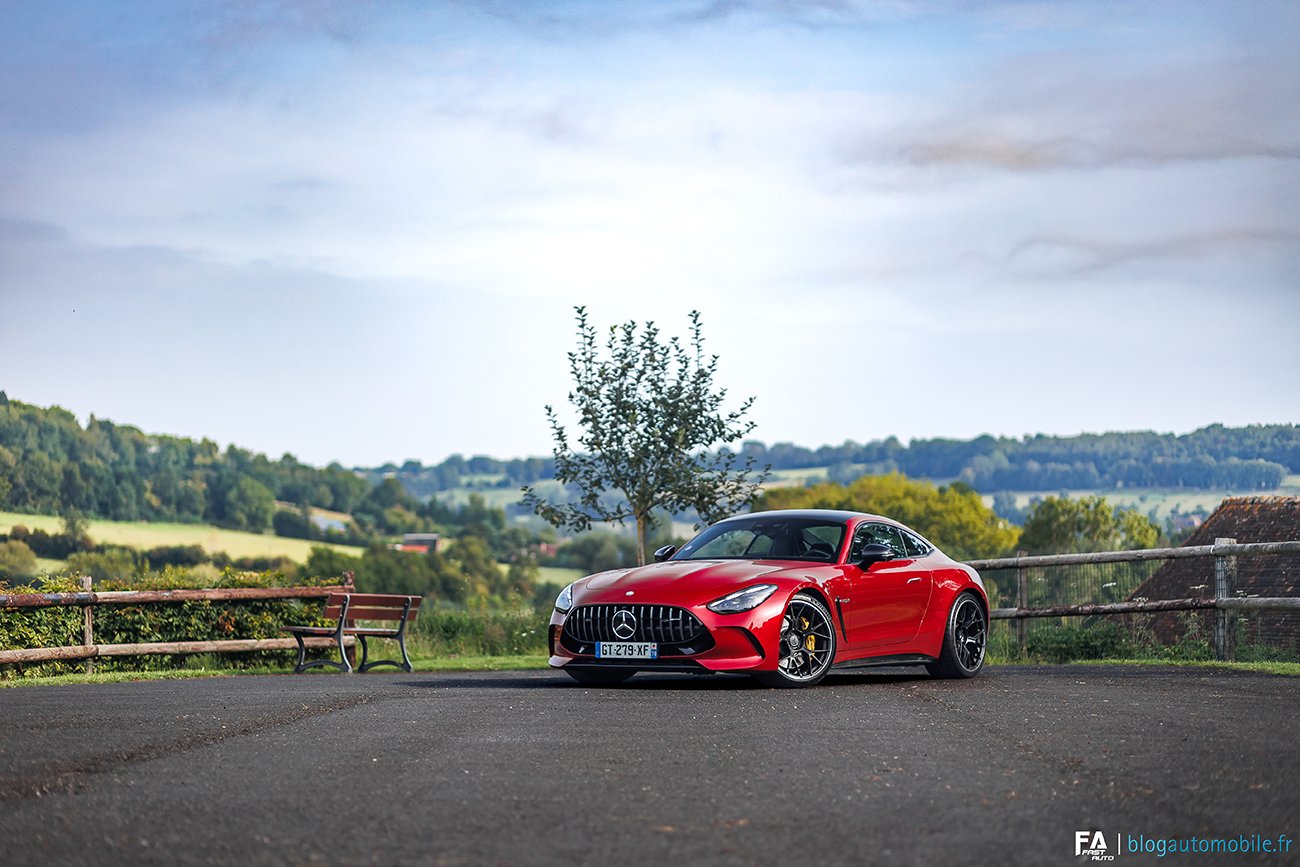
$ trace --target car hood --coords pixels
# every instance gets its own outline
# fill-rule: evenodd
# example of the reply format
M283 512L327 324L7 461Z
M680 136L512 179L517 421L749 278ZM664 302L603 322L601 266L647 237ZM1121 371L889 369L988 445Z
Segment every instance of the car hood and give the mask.
M688 561L667 561L644 566L600 573L581 580L575 586L574 605L589 604L641 603L687 605L706 603L762 579L777 583L784 579L800 578L826 566L785 561L715 560L692 560Z

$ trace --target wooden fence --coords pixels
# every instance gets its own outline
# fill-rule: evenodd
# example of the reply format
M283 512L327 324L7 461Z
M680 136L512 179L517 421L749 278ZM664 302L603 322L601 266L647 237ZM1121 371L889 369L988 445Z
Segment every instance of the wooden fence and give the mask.
M1084 616L1171 611L1215 610L1214 646L1217 658L1227 660L1234 658L1235 613L1244 610L1300 610L1300 597L1236 597L1237 555L1300 554L1300 541L1239 544L1232 539L1217 539L1215 545L1059 555L1027 556L967 561L976 570L1014 570L1017 574L1016 607L992 609L990 619L1015 621L1022 652L1025 644L1025 621L1030 618ZM95 644L93 636L93 609L100 605L124 605L205 601L233 601L308 598L322 598L335 591L353 589L350 573L342 585L318 587L189 589L93 592L89 578L83 578L83 592L0 594L0 610L72 605L84 608L83 644L65 647L0 650L0 664L85 659L109 656L289 650L297 648L293 637L124 644ZM1213 558L1215 562L1215 597L1151 600L1029 608L1026 568L1184 559ZM326 648L334 645L332 638L307 638L308 646Z
M0 594L0 610L66 606L83 607L83 640L81 645L0 650L0 664L86 659L88 671L94 658L115 656L296 650L297 644L293 637L276 638L162 642L126 644L95 644L93 632L95 607L103 605L127 605L211 601L235 602L292 599L324 599L331 592L352 592L354 588L349 574L342 585L319 586L187 589L95 592L92 588L90 577L82 577L82 592ZM308 647L330 648L335 646L333 637L305 638Z
M1031 618L1106 615L1148 612L1215 610L1214 648L1217 660L1232 660L1235 655L1235 617L1238 610L1300 610L1300 597L1236 597L1237 569L1236 557L1243 555L1271 555L1300 553L1300 541L1287 541L1238 544L1235 539L1219 538L1214 545L1124 551L1032 556L966 561L968 565L980 570L1013 570L1017 573L1016 608L994 608L990 613L991 619L1015 620L1017 628L1017 638L1022 654L1026 643L1025 620ZM1070 605L1036 608L1027 608L1028 588L1026 568L1184 559L1215 558L1215 592L1213 598L1190 598L1166 600L1135 600L1115 603Z

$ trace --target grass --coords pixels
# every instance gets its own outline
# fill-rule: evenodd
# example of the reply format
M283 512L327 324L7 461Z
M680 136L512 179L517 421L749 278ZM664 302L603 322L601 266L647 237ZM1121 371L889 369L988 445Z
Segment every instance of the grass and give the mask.
M36 574L47 574L61 572L66 566L66 561L55 559L38 557L36 560Z
M479 495L489 507L502 508L518 503L522 496L519 488L513 486L508 488L475 488L461 487L438 492L437 497L440 502L457 507L461 507L467 504L471 495ZM540 492L545 492L548 485L557 486L555 482L539 482L536 486Z
M1151 659L1115 659L1081 660L1066 664L1073 665L1093 665L1097 666L1120 665L1137 665L1211 668L1271 674L1285 676L1300 677L1300 663L1275 661L1238 662Z
M557 567L539 567L539 583L552 583L562 587L585 576L581 569Z
M1112 505L1135 510L1145 515L1154 509L1158 520L1168 517L1175 507L1183 514L1200 510L1213 513L1225 497L1291 495L1300 494L1300 476L1291 475L1285 478L1282 485L1276 490L1213 490L1178 488L1133 488L1073 489L1065 491L1072 499L1087 496L1102 496ZM1026 508L1032 499L1059 495L1059 491L1013 491L1017 508ZM992 506L993 494L982 496L986 505Z
M772 470L763 487L768 488L793 487L801 487L810 482L816 483L827 481L828 467L822 466L805 468Z
M305 562L312 547L322 546L360 557L364 548L231 530L203 524L135 522L122 522L92 519L87 522L87 532L95 542L126 545L145 550L158 546L199 545L210 554L223 551L234 559L253 557L286 557L298 563ZM59 517L0 512L0 532L6 533L16 524L57 534L62 531L62 521Z
M186 679L213 677L229 677L247 675L292 675L292 664L282 666L235 669L211 668L178 669L162 671L75 673L43 677L0 679L0 688L31 686L50 686ZM413 666L417 672L546 670L548 657L540 655L490 657L478 656L457 656L434 659L413 659ZM315 670L311 674L339 674L331 670ZM384 668L376 671L391 673L402 673L397 669Z

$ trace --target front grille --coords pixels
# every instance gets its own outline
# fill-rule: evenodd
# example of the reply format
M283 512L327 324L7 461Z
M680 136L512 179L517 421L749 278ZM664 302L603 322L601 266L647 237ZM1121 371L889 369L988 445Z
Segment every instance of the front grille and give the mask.
M680 607L659 605L586 605L576 607L569 614L563 626L565 634L580 642L652 642L669 645L690 643L706 631L704 625L690 612ZM614 631L616 614L622 622L626 617L619 612L629 612L635 620L635 628L630 635L624 629L620 635Z

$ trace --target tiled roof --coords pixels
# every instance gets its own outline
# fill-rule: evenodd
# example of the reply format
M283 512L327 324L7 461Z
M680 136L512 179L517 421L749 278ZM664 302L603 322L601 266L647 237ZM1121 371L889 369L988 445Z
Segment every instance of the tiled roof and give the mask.
M1184 546L1213 545L1218 538L1230 538L1242 543L1300 540L1300 497L1272 496L1227 497L1215 512L1189 537ZM1255 596L1300 596L1300 554L1241 556L1237 557L1236 595ZM1133 593L1133 597L1152 599L1171 599L1214 596L1214 559L1209 557L1167 561ZM1247 617L1247 629L1269 638L1269 643L1281 641L1294 647L1300 636L1300 616L1292 613L1261 612ZM1156 617L1155 631L1163 641L1176 641L1187 632L1189 615L1172 613Z

